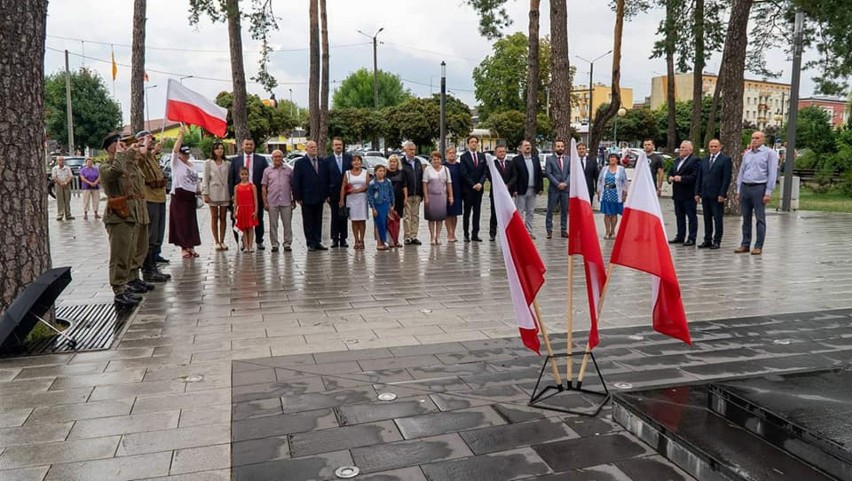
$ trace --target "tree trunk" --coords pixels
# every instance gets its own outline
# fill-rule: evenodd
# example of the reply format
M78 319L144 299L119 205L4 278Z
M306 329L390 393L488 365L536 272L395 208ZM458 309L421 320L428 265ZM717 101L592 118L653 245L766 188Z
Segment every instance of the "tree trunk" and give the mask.
M718 114L718 110L720 101L720 97L722 80L721 73L717 78L708 118L708 122L706 128L703 145L708 145L711 140L715 137L716 123L716 118ZM725 58L725 53L723 52L723 58Z
M309 65L309 139L315 141L319 141L320 121L319 91L320 83L320 54L318 4L318 0L310 0L309 7Z
M551 80L550 84L551 116L555 138L561 138L567 142L571 134L570 113L570 92L571 92L569 63L567 21L567 0L551 0L550 22L551 26Z
M329 54L328 31L326 0L319 0L319 4L321 31L321 43L322 47L321 60L321 79L320 116L318 142L319 155L325 155L328 135L329 86Z
M667 141L667 151L671 153L675 150L677 142L676 133L676 109L675 86L675 70L674 59L676 39L675 4L676 0L666 0L666 7L665 30L665 52L667 68L667 114L668 118Z
M704 38L705 23L704 16L704 0L695 0L694 9L695 29L694 33L695 37L695 57L693 73L693 101L689 137L693 143L697 152L701 145L701 131L703 99L703 73L705 61L704 56L705 45Z
M132 49L130 118L131 132L135 133L144 129L145 121L144 77L145 73L145 47L146 25L146 0L134 0L134 7Z
M616 15L614 31L614 41L612 62L611 101L607 109L598 116L593 124L589 144L589 152L596 157L599 143L601 139L607 123L617 114L621 104L620 91L620 67L623 27L625 12L625 0L617 0L616 5Z
M539 94L538 89L540 82L539 49L539 34L540 0L530 0L529 20L528 57L528 67L526 101L526 105L524 129L524 138L531 142L532 146L536 146L538 99ZM509 146L511 149L515 146Z
M239 0L226 0L226 13L227 17L233 88L232 118L234 126L237 148L241 146L243 140L251 136L248 126L247 113L247 99L246 82L241 34L241 28L239 4Z
M0 91L0 186L0 242L4 247L0 252L0 314L4 313L16 296L38 276L51 267L47 221L47 187L45 175L44 88L44 62L47 4L47 0L0 0L0 29L3 33L0 37L0 69L3 73L3 87Z
M736 178L742 159L742 133L745 60L748 42L748 23L753 0L733 0L725 44L725 54L721 62L720 79L723 83L721 89L721 102L720 141L733 160L733 168L732 177ZM731 214L739 213L739 203L735 197L736 189L736 183L732 182L729 188L726 206L726 213Z

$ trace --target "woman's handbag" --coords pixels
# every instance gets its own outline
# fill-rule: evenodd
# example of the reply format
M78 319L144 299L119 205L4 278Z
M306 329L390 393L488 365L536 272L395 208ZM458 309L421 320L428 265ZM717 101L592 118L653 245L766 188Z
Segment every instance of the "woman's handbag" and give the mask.
M205 203L202 197L198 195L197 194L195 198L196 202L196 208L199 209L203 208L205 204Z
M338 214L340 218L344 219L348 219L349 217L349 208L344 206L340 206L339 208L338 206Z

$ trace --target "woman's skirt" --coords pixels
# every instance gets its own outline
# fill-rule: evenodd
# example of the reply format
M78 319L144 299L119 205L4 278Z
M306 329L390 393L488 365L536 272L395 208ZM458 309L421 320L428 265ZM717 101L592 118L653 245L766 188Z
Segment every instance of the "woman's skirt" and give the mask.
M169 214L169 243L188 249L201 244L199 231L197 222L196 205L196 193L177 188L171 198Z

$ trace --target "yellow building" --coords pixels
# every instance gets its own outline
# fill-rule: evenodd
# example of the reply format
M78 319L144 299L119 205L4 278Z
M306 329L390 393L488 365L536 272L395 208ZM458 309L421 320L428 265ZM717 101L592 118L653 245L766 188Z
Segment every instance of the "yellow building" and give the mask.
M571 120L572 124L580 124L584 122L588 122L590 113L589 108L590 92L592 95L592 116L596 113L600 106L611 102L611 86L598 83L593 86L591 93L588 86L580 85L573 89L571 93L573 97L571 104ZM628 109L633 108L633 89L621 87L621 107Z
M153 133L158 140L163 139L176 139L180 129L180 122L174 122L164 119L153 119L145 122L144 121L143 128ZM137 132L131 132L129 124L123 126L122 136L134 135Z
M788 117L789 109L790 85L783 83L762 80L744 79L743 120L756 125L760 128L783 125ZM693 73L681 73L675 75L675 101L687 101L692 100L693 85ZM650 109L656 109L666 104L666 95L668 84L667 76L652 77L652 88L650 100ZM719 76L704 73L702 83L702 91L704 96L713 96Z

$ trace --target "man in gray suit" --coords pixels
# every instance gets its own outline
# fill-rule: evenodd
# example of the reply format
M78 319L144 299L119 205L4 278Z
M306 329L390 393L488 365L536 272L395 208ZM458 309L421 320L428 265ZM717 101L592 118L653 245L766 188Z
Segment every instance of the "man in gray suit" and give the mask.
M545 166L545 174L549 180L546 220L547 239L552 239L553 221L553 209L558 203L560 207L561 236L567 238L568 236L567 229L569 193L569 183L570 165L569 156L565 154L565 141L558 139L554 142L555 152L546 159Z

